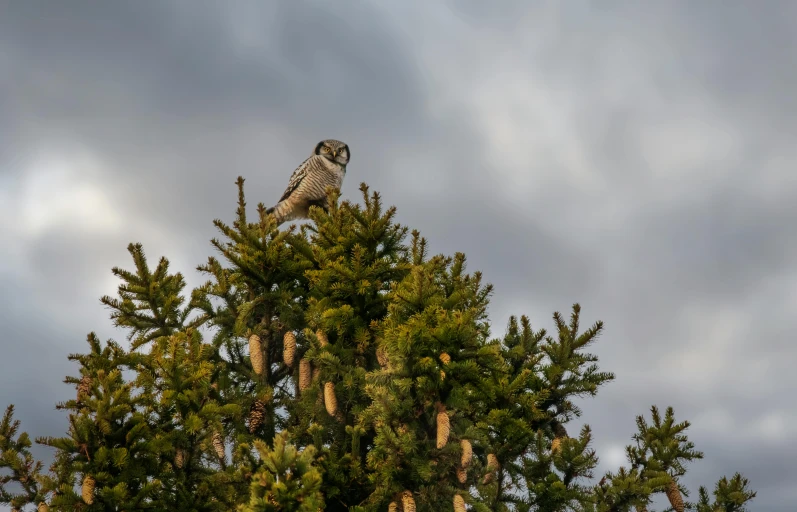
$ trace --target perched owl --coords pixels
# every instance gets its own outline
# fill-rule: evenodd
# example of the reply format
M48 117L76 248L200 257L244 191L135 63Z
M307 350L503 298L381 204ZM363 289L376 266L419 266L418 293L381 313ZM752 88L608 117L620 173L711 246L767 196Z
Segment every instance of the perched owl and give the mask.
M309 207L315 205L328 209L326 189L329 185L339 191L343 182L350 157L350 152L347 144L337 140L329 139L321 141L317 144L312 155L303 162L292 174L287 188L276 205L265 211L274 215L278 225L284 222L296 219L308 219Z

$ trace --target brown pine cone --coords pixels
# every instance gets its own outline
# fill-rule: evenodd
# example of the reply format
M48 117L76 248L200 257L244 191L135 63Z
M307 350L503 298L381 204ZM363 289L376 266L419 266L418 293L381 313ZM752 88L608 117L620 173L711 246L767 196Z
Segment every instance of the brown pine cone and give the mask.
M254 372L258 375L262 375L264 368L264 363L261 340L259 336L253 333L249 338L249 345L250 359Z
M335 416L338 408L338 404L337 399L335 393L335 385L331 382L326 382L324 386L324 400L325 406L327 411L330 416Z
M385 350L382 346L379 346L376 351L376 355L378 363L381 367L386 368L389 362L387 354Z
M90 475L85 475L82 484L81 492L81 496L84 502L88 505L93 504L94 500L94 491L96 483L94 478Z
M177 449L175 455L175 465L178 469L183 467L185 458L185 454L184 450L180 449Z
M684 502L679 489L675 480L671 480L666 489L665 493L673 509L677 512L684 512L685 508Z
M92 382L92 378L87 375L83 375L78 385L77 390L77 401L81 403L83 399L87 398L91 390Z
M266 405L263 401L259 399L255 399L250 408L249 419L249 431L251 435L263 424L265 417L265 409Z
M416 507L415 502L413 496L411 492L407 490L402 493L402 504L403 512L416 512Z
M297 344L295 335L291 332L287 332L284 336L283 343L283 355L284 363L289 367L293 366Z
M469 467L472 459L472 446L470 441L466 439L462 439L460 442L461 448L461 467L465 468Z
M217 457L223 461L225 458L225 449L223 435L218 431L214 431L212 438L212 444Z
M491 453L487 455L487 461L486 468L488 472L483 479L483 483L487 484L493 481L496 473L500 467L497 458L494 454Z
M436 444L437 449L442 449L447 444L450 432L450 420L443 404L437 404L438 411L436 419L437 423Z
M302 358L299 363L299 390L302 391L309 389L311 382L311 366L310 362L306 358Z
M561 448L562 441L568 437L567 431L563 425L557 421L554 421L553 427L554 433L554 438L552 442L551 448L551 452L554 454L558 452Z

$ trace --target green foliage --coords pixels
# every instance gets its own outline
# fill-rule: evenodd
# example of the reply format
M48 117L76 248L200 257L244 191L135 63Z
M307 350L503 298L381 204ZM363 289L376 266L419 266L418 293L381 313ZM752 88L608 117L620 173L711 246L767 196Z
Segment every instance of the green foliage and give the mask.
M13 419L14 406L9 404L0 423L0 469L7 470L7 474L0 476L0 502L9 504L13 507L20 508L28 503L38 503L44 499L40 484L42 463L34 459L29 449L32 445L28 434L24 432L19 433L20 422ZM6 485L12 482L19 484L21 492L11 492Z
M699 490L699 502L696 508L697 512L745 512L749 510L744 505L754 498L757 494L748 488L749 481L739 473L735 473L733 477L728 481L727 477L722 477L717 483L713 494L715 498L713 504L710 500L708 492L706 488L701 486Z
M103 504L117 504L129 508L136 508L158 489L147 479L157 468L153 449L148 443L151 432L141 396L135 396L132 382L125 380L123 373L133 361L119 345L109 341L104 348L93 333L88 336L89 353L69 355L70 359L81 363L81 375L92 380L86 393L56 407L69 411L67 435L59 438L45 437L36 441L58 450L55 475L46 479L46 489L54 493L50 507L56 510L104 510ZM88 508L74 488L75 484L79 485L85 475L91 475L96 481L94 506ZM68 377L65 382L79 384L79 379Z
M255 440L255 447L259 453L262 466L252 477L250 497L248 504L238 506L238 511L243 512L298 511L314 512L323 508L322 483L322 475L315 464L315 448L311 445L300 451L288 443L287 431L275 436L272 450L264 441Z
M136 273L114 267L111 272L125 282L118 287L119 300L107 296L101 297L101 302L112 310L110 317L116 326L129 328L128 340L132 340L131 349L135 350L142 345L170 334L181 328L187 316L190 312L190 308L180 309L185 299L180 294L186 285L181 274L168 275L169 261L163 257L154 271L150 270L141 244L130 244L127 249L131 253L136 269Z
M646 476L656 476L665 472L673 477L682 476L686 471L684 463L697 459L702 459L703 453L693 450L694 446L683 433L691 424L687 421L675 424L673 407L668 407L662 420L657 407L651 406L652 425L648 424L642 415L636 418L638 433L633 436L637 446L627 448L627 455L633 466L643 468Z
M693 450L694 446L684 433L690 425L687 421L676 423L672 407L668 407L663 418L656 406L651 406L652 423L648 424L644 417L638 416L636 420L638 431L633 437L635 445L626 446L626 456L631 468L621 467L617 473L608 472L596 487L593 501L597 506L596 511L621 511L635 509L639 510L646 509L651 500L651 496L656 493L665 493L668 487L674 482L683 496L688 496L688 491L677 483L677 479L686 473L685 462L703 458L703 453Z
M594 395L615 376L598 368L597 357L587 351L604 329L601 321L581 330L579 305L574 305L569 319L554 313L555 334L533 329L528 317L512 317L503 337L492 338L487 310L493 290L477 272L468 273L465 254L429 256L425 238L394 222L395 208L384 208L380 195L361 185L363 204L340 202L334 193L329 211L311 208L311 224L279 230L261 203L254 222L247 217L243 178L238 179L238 208L233 223L213 221L223 238L210 241L217 254L197 269L209 279L186 296L183 275L171 272L165 257L151 270L140 244L129 245L134 270L112 269L121 282L116 298L102 297L115 325L127 331L129 349L88 336L89 352L68 356L79 365L79 376L64 379L80 390L75 398L57 406L68 413L67 435L36 440L56 450L49 473L29 453L30 442L8 410L0 428L0 467L9 470L0 479L0 501L17 507L46 500L53 511L150 511L247 512L274 510L383 511L409 491L418 511L450 510L457 494L475 511L646 511L654 494L668 491L686 471L685 463L702 457L684 434L689 422L676 423L671 407L661 416L653 406L651 423L637 417L638 432L627 450L629 466L607 473L597 485L591 481L598 462L588 424L571 437L566 425L582 414L575 401ZM739 512L755 496L739 474L718 482L712 503L704 487L693 510ZM87 474L96 482L92 494L82 493L81 485ZM286 358L284 341L289 333L295 340L295 353ZM22 485L12 493L7 484Z

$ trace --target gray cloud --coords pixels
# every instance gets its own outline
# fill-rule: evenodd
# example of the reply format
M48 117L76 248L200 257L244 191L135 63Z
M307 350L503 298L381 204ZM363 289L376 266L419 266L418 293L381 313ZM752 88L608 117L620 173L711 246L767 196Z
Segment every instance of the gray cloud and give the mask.
M596 400L584 402L585 420L593 426L603 469L614 468L617 448L629 441L635 415L672 404L679 418L692 420L694 440L707 459L694 464L686 482L693 491L739 469L760 492L754 509L789 510L795 433L794 413L784 406L797 381L784 366L796 355L788 334L794 331L797 188L793 173L797 128L794 5L778 1L759 6L713 2L650 4L603 2L600 7L532 5L519 1L488 8L474 1L384 6L358 3L280 2L117 4L77 1L68 6L23 1L7 6L0 21L0 211L9 221L0 230L7 243L0 253L0 314L7 357L0 360L0 403L17 402L21 419L33 434L58 435L52 404L73 392L58 382L74 370L64 355L82 349L87 330L118 338L97 298L114 290L110 266L129 266L126 243L143 241L151 260L166 254L194 285L201 280L192 269L209 254L213 218L232 218L236 175L246 176L249 206L277 199L290 172L320 138L335 136L351 144L354 157L343 197L358 199L357 183L365 181L399 209L398 219L428 235L434 252L462 251L496 288L492 310L494 335L501 335L508 315L529 313L536 327L551 327L550 314L581 301L586 323L605 319L607 332L595 348L604 368L619 375Z

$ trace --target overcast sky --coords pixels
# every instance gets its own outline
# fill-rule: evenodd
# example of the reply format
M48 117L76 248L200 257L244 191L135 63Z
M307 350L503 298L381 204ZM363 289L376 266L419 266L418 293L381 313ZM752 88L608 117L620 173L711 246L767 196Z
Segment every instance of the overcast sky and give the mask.
M53 405L75 394L61 379L78 371L65 355L85 350L89 330L124 342L124 334L113 329L98 297L116 292L111 266L132 267L126 244L141 241L152 263L165 254L193 286L205 280L193 270L212 253L213 218L233 219L238 174L245 176L249 206L278 199L290 174L322 138L338 138L350 144L352 157L342 196L359 200L358 183L365 181L398 208L399 221L427 235L434 253L462 251L496 288L491 309L494 336L503 334L509 314L529 314L535 327L553 328L551 314L581 302L584 326L602 318L607 329L594 351L618 379L583 406L601 460L600 473L624 463L622 449L635 429L633 416L673 404L677 418L691 420L690 437L707 458L692 464L684 482L696 497L698 488L741 470L759 493L752 511L791 511L797 501L797 410L795 406L797 303L797 3L784 1L540 2L502 0L489 7L482 1L327 2L281 1L43 2L5 1L0 8L0 245L0 406L15 402L23 427L33 435L62 435L67 419Z

